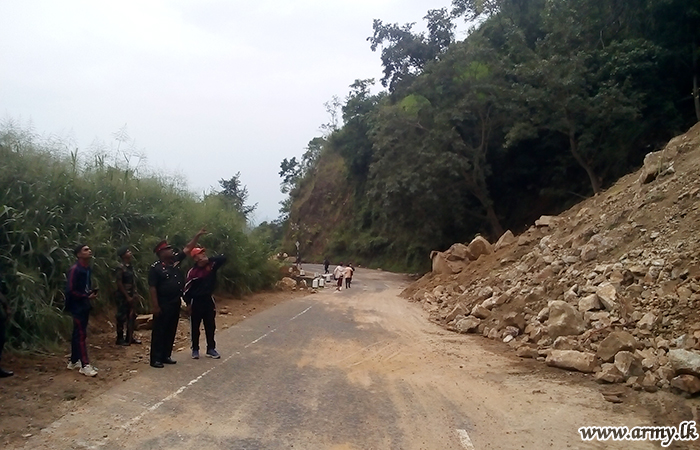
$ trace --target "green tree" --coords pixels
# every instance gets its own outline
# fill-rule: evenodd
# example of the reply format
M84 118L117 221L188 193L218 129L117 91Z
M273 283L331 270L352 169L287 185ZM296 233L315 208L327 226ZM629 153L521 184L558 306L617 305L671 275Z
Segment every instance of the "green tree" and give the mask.
M350 91L346 98L346 102L342 109L344 125L342 129L335 133L331 138L334 147L345 159L355 181L360 185L366 180L373 155L373 145L370 134L375 108L384 96L370 94L370 86L375 83L373 79L355 80L350 87Z
M528 61L517 68L516 73L523 108L518 115L519 119L507 135L508 144L512 145L520 140L535 137L540 130L561 133L568 141L568 150L578 165L585 170L594 193L598 193L603 185L600 169L625 153L624 144L640 117L643 106L643 95L634 89L631 78L635 73L648 70L654 66L655 47L643 40L616 40L613 32L607 42L601 39L606 34L599 28L600 22L585 21L580 15L572 14L572 10L589 10L589 17L603 15L604 5L592 0L572 0L549 5L545 12L547 35L536 47Z
M696 121L700 121L700 3L694 0L649 0L650 7L644 11L645 25L649 25L650 37L654 42L666 49L670 58L669 72L679 78L679 90L682 97L681 102L692 106L690 108L680 105L682 110L694 109ZM690 90L690 98L686 95ZM673 77L668 81L673 83Z
M280 170L279 175L282 179L281 186L281 191L284 193L289 193L295 186L301 174L302 169L300 164L294 156L290 159L284 158L280 165Z
M253 205L247 205L248 197L249 195L247 187L240 182L240 172L238 172L228 180L222 179L218 181L222 190L217 193L221 197L247 220L257 207L257 203Z
M370 50L375 51L382 45L381 57L384 75L381 80L382 85L394 91L399 84L406 84L422 71L424 67L428 62L436 60L439 55L445 51L454 40L453 30L455 26L446 8L430 10L424 18L427 22L428 32L427 36L423 33L413 33L412 29L415 23L409 23L402 26L395 24L384 24L380 19L375 19L373 23L374 35L366 39L371 43Z

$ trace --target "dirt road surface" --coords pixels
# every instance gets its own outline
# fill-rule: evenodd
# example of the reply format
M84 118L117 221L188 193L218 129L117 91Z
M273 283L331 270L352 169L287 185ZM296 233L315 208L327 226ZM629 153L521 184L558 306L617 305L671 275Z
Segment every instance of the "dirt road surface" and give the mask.
M470 449L659 448L650 442L583 442L577 428L590 425L653 425L650 411L631 404L606 403L596 385L581 375L548 368L536 362L516 359L505 345L471 335L457 335L429 322L420 306L397 296L408 281L401 275L358 269L351 289L336 292L329 286L316 294L292 298L216 333L221 359L192 360L187 350L175 354L178 364L160 369L145 368L130 378L77 406L74 410L27 439L23 448L30 449L336 449Z

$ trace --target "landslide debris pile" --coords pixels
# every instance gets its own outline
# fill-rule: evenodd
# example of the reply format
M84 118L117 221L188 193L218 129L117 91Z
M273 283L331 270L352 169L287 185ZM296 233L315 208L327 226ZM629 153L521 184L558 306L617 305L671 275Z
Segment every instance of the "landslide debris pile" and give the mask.
M602 383L626 383L632 387L653 392L659 389L675 389L693 394L700 391L700 159L700 127L699 123L685 134L675 138L661 151L648 154L642 169L621 179L608 190L577 205L559 216L544 216L519 237L507 231L494 246L481 236L468 244L456 243L446 252L432 252L433 270L404 291L404 296L422 304L433 320L456 332L475 333L508 343L522 358L536 358L552 366L594 374L596 380Z

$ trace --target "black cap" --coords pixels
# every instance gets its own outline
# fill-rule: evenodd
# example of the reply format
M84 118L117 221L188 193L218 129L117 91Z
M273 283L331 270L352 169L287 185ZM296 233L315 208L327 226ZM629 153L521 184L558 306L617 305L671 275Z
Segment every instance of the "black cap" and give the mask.
M117 254L120 258L124 256L129 250L129 246L122 246L117 249Z

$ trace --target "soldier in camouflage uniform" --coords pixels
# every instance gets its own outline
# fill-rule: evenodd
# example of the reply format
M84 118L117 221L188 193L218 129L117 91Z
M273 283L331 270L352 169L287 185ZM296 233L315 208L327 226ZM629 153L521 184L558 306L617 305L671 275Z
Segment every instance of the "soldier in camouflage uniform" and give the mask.
M141 341L133 337L136 316L134 308L135 300L139 297L135 287L135 277L133 267L131 263L133 256L128 246L118 248L117 253L121 260L121 262L115 270L115 274L117 290L115 296L117 305L116 320L116 329L117 335L116 344L126 346L133 344L141 344ZM126 335L123 333L126 325Z

